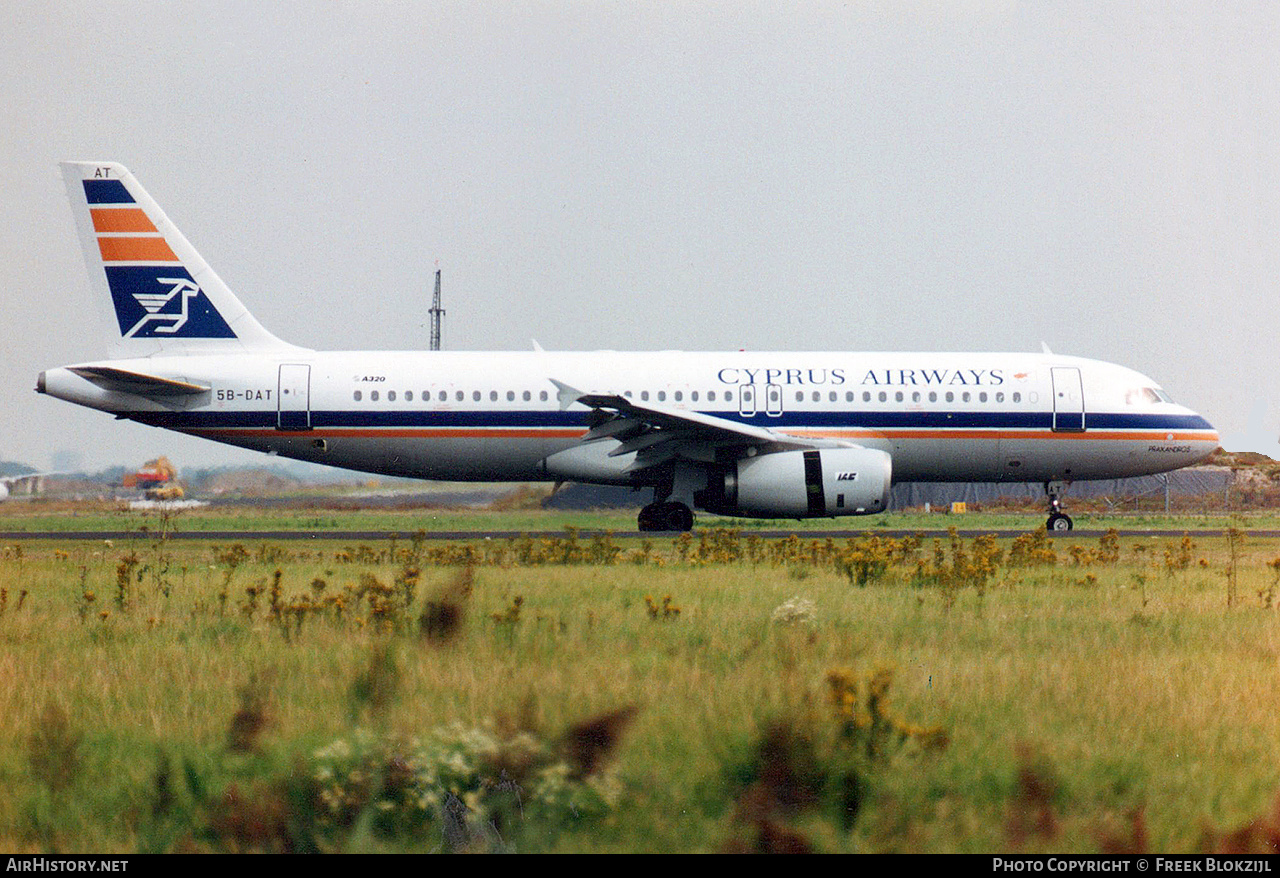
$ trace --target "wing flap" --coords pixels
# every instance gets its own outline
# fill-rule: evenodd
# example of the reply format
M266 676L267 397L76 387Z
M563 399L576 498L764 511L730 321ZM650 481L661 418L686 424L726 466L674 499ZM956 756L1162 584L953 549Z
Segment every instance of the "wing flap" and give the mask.
M608 453L611 458L633 452L639 452L665 442L670 442L674 437L662 430L652 430L621 442L618 447Z

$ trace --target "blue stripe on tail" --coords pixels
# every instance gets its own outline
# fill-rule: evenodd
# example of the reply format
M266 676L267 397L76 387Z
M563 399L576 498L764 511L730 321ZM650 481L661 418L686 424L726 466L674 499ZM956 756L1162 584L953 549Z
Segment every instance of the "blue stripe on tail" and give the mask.
M82 181L88 204L114 204L135 203L134 199L129 193L121 181L112 179L92 179Z

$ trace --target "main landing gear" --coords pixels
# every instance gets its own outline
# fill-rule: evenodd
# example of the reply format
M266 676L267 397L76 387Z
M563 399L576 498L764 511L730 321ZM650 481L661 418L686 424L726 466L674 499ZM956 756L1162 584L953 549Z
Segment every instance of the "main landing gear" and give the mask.
M1049 500L1049 514L1046 524L1046 530L1053 532L1066 532L1073 530L1073 520L1061 510L1060 494L1065 490L1065 484L1060 482L1045 482L1045 490Z
M651 503L641 509L638 519L638 530L644 532L658 531L671 532L686 532L692 530L694 522L694 514L690 507L681 502L663 501Z
M676 461L671 470L670 481L654 486L654 500L640 511L638 521L638 530L645 532L661 531L668 532L688 532L692 530L695 518L693 510L695 493L707 486L708 474L702 466L682 461Z

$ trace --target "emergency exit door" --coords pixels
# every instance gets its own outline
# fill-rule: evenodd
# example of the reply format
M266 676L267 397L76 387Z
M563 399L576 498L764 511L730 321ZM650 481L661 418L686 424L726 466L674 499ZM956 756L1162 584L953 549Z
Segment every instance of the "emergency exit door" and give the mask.
M278 390L277 394L278 404L277 430L311 430L309 403L309 365L283 364L279 366Z
M1053 367L1051 371L1053 390L1053 430L1063 432L1082 432L1085 428L1085 413L1080 369L1073 367Z

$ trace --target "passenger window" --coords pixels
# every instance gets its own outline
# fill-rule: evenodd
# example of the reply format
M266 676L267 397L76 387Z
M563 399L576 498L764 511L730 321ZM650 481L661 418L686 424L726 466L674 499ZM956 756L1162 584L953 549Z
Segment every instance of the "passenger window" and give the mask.
M695 402L699 400L699 395L698 391L692 391L690 397L691 395L691 401Z
M405 391L405 397L406 401L413 401L414 396L413 391Z
M438 400L442 402L447 401L448 396L447 391L441 390L438 394ZM426 398L426 394L424 394L424 398Z
M995 395L995 403L1002 403L1004 400L1004 396L1003 392L997 392Z
M674 401L682 401L683 396L682 391L674 391Z
M864 391L862 396L863 402L869 402L871 399L871 395L869 391Z
M854 402L854 393L851 391L846 391L846 402Z
M397 396L395 391L388 391L388 401L395 401Z
M945 401L949 403L954 402L954 393L949 391L945 394Z
M970 401L971 397L970 393L966 391L962 395L962 401L966 403Z
M362 393L359 389L353 392L353 399L356 401L361 401L362 397Z
M707 395L708 401L714 402L716 399L716 391L709 391Z
M379 391L371 391L370 397L371 401L378 401L379 397Z
M464 400L464 392L460 390L456 392L456 401L460 402Z
M545 390L540 392L540 400L544 402L548 400L548 394Z
M481 399L481 394L479 390L475 390L472 395L473 401L479 402Z
M880 402L887 402L887 392L881 391L878 396Z
M829 402L836 402L838 398L838 394L834 391L829 392Z
M986 392L980 392L979 397L979 402L983 403L987 402L988 396Z
M666 391L658 391L657 396L658 401L666 401Z
M1012 395L1012 402L1017 403L1021 402L1021 394L1018 392L1014 392Z
M733 393L730 391L726 391L724 394L724 400L727 402L731 402L733 398Z
M532 396L530 391L525 390L522 395L523 401L531 401Z
M515 397L515 392L509 390L506 395L507 401L514 401Z
M901 403L904 399L904 394L901 390L895 393L895 401Z
M796 391L796 402L802 402L804 398L804 394L803 391Z
M821 397L820 396L820 392L816 391L813 391L812 396L812 402L819 402Z
M929 402L937 402L937 393L932 390L929 394Z
M632 391L629 390L624 392L624 397L629 399L632 398Z
M497 391L491 389L489 396L490 401L497 401L498 397Z
M645 391L641 391L641 401L649 401L649 393L646 389Z
M919 391L914 391L912 394L912 402L917 403L921 402L921 395Z

